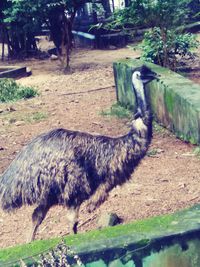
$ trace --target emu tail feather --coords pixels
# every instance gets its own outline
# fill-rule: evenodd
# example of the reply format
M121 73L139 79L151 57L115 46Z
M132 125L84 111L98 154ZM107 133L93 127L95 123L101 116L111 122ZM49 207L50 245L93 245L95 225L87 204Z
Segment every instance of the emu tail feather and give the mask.
M9 186L4 183L6 176L2 176L0 180L0 205L2 209L9 212L15 209L16 209L20 208L23 204L22 198L21 187L20 183L16 184L15 186L11 185Z
M4 210L9 212L13 210L17 209L25 205L30 205L36 203L38 195L36 197L35 182L38 182L33 179L35 174L33 171L33 176L30 175L30 171L31 167L30 166L32 162L31 161L34 157L34 151L39 149L33 149L34 143L34 139L33 142L23 148L16 158L12 161L10 165L0 177L0 207ZM32 153L29 152L32 148ZM29 156L32 155L32 158Z
M31 205L37 202L37 197L35 196L33 188L31 183L30 183L28 188L28 184L24 180L14 179L5 179L9 177L8 176L7 173L3 173L5 174L0 178L0 207L4 210L8 212L21 208L24 205ZM32 195L31 193L32 190Z

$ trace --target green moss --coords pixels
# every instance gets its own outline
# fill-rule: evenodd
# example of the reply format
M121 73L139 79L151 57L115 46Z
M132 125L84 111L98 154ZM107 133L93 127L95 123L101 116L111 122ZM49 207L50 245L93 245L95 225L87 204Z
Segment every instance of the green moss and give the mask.
M23 258L27 258L33 255L37 255L37 254L47 250L57 245L60 240L61 239L53 239L51 240L45 240L35 241L29 244L21 245L12 248L4 249L0 250L0 265L1 267L1 262L9 262L18 260Z
M162 233L166 229L170 226L170 224L174 219L174 215L166 215L164 216L160 216L140 221L125 225L120 225L113 227L109 227L102 230L98 230L89 232L84 234L71 235L64 238L65 243L69 246L77 247L81 246L81 245L85 247L93 242L105 242L105 240L112 238L119 238L123 236L127 236L135 233L136 235L141 234L147 234L154 231ZM61 241L61 238L57 238L55 239L47 240L35 241L29 244L17 246L12 248L4 249L0 250L0 263L4 262L17 260L21 258L26 258L30 256L30 255L34 255L40 253L49 249L55 246ZM145 239L145 245L146 243L147 239L142 238L140 242L144 242Z
M193 151L196 156L199 157L200 157L200 146L196 146L198 147L195 147Z
M165 94L164 99L168 112L170 112L172 115L174 108L174 95L168 90L167 92L165 89Z
M196 145L196 141L194 137L190 137L190 139L189 137L187 141L194 145L195 143Z
M128 224L105 228L101 230L92 231L87 233L67 236L64 239L67 246L72 246L72 249L79 254L93 250L100 251L102 247L104 251L106 247L118 247L126 246L129 244L133 244L137 247L143 247L150 244L153 239L159 237L159 238L169 236L169 233L173 235L189 231L197 228L199 224L200 208L198 205L189 209L173 214L154 217ZM37 255L45 252L50 249L53 249L57 244L61 242L61 238L55 238L57 239L47 240L35 241L30 244L28 244L0 250L0 265L9 262L30 257L30 260L35 257L31 255Z
M152 63L149 63L134 59L124 59L114 64L115 74L115 79L117 87L118 100L122 105L127 106L128 102L134 109L135 103L134 95L130 87L131 81L130 76L131 70L144 64L160 75L160 79L158 81L154 81L149 84L146 89L148 99L153 113L156 120L175 133L179 137L194 144L200 143L200 107L199 103L200 99L200 88L198 84L194 84L192 81L185 78L176 73Z

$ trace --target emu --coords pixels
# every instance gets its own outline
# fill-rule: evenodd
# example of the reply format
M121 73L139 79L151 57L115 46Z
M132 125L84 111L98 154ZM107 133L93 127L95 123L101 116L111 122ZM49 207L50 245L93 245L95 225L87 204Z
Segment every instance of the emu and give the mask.
M8 212L19 208L24 205L36 205L32 215L32 229L29 237L29 241L35 240L37 229L44 219L49 209L54 205L62 205L68 208L70 213L68 217L70 228L70 232L76 233L77 229L79 208L82 203L88 199L88 209L92 211L105 201L108 195L109 191L117 185L121 185L130 178L131 174L142 158L144 157L151 139L151 117L144 90L145 84L156 78L156 74L145 66L143 66L134 70L132 74L132 87L135 93L137 106L137 111L132 121L130 131L125 135L114 138L100 135L98 136L87 133L62 129L56 129L38 136L29 143L23 148L0 178L0 204L3 210Z

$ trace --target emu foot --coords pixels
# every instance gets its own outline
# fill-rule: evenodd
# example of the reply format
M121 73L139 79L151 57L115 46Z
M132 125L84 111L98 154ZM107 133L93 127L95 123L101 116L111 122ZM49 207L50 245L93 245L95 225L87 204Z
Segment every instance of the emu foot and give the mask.
M77 231L78 223L79 222L75 222L73 226L73 233L76 234L77 234L77 233L78 229Z
M28 244L35 240L36 232L34 228L33 227L27 236L26 241L27 245Z

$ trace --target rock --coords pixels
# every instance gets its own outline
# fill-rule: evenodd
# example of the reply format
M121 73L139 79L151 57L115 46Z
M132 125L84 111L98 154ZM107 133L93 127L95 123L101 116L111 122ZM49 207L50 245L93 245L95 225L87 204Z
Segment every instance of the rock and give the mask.
M16 123L16 119L14 118L10 118L9 123L10 124Z
M98 228L102 228L110 226L113 226L118 224L122 221L121 220L116 213L107 213L102 215L101 215L99 219L97 224L98 226Z
M100 127L101 128L103 128L103 125L100 123L95 121L93 122L92 123L92 124Z
M26 74L27 76L31 76L32 75L32 71L30 67L26 67Z
M16 127L17 126L21 126L25 124L25 122L23 121L19 121L15 122Z
M0 113L3 113L4 112L3 109L0 109Z
M12 106L11 106L7 108L7 111L12 112L16 111L16 109Z
M78 104L79 102L79 100L73 99L68 102L70 103L74 103Z
M109 50L116 50L117 48L117 47L113 45L109 45Z
M58 56L53 54L50 56L51 61L52 60L58 60Z

